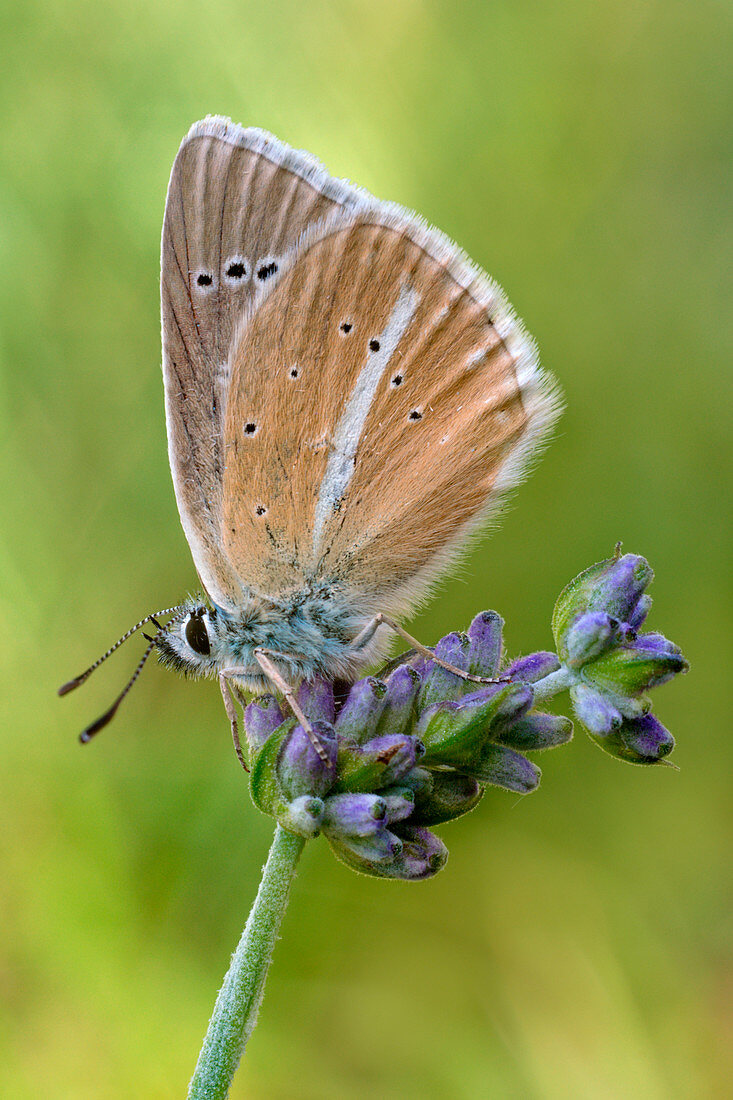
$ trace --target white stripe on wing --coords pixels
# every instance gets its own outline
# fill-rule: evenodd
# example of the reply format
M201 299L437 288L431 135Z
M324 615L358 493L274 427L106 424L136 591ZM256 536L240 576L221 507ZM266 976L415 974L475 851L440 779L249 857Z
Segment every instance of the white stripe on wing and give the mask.
M380 381L399 342L414 315L420 295L406 282L402 287L395 305L385 327L376 339L379 345L378 350L369 350L366 362L359 375L355 386L334 433L331 450L315 510L313 541L314 551L318 549L325 523L333 508L344 497L355 468L355 456L367 416Z

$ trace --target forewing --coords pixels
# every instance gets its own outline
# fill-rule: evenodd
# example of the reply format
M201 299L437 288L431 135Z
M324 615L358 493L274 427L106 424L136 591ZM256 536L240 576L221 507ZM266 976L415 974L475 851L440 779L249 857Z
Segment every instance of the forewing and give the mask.
M553 422L559 405L552 385L539 369L534 346L511 313L499 289L475 270L449 240L393 206L383 204L346 215L304 240L280 272L274 285L243 325L232 350L230 395L226 421L224 544L235 569L262 591L277 592L319 582L342 583L376 610L404 610L435 579L508 488L520 481L526 462Z
M359 191L329 176L313 158L289 148L263 131L238 127L223 119L212 118L196 124L182 143L171 173L162 236L161 286L164 378L170 462L180 515L200 577L211 597L222 607L233 609L241 592L241 580L222 549L222 436L229 381L232 337L238 322L255 297L262 294L305 229L323 220L336 209L352 209L362 201Z

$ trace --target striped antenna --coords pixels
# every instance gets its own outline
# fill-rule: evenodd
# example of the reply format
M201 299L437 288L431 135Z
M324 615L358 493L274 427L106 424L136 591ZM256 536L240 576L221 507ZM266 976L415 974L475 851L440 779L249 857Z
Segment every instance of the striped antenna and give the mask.
M59 697L65 695L84 683L94 671L140 628L160 616L171 615L184 609L184 604L160 610L148 615L137 623L131 628L98 659L87 669L81 674L62 685L58 690Z
M78 739L83 743L88 743L92 737L107 725L113 718L120 704L129 692L136 681L155 645L159 634L154 637L150 641L132 676L122 691L109 709L95 721L83 730Z

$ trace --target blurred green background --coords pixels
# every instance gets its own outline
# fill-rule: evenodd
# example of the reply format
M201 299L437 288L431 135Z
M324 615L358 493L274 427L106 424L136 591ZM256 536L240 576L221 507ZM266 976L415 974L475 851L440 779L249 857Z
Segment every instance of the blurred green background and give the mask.
M158 252L166 183L177 145L191 122L213 111L268 129L383 197L414 207L453 237L504 285L564 388L568 407L552 447L496 532L411 626L427 642L491 606L505 615L510 651L549 647L551 606L564 581L623 541L626 550L645 554L657 571L651 624L683 646L693 673L656 693L656 711L678 738L677 772L626 767L603 755L579 731L574 744L544 757L541 791L523 800L496 790L475 813L441 831L452 852L447 870L425 885L392 884L358 877L336 863L322 840L307 847L278 948L260 1023L231 1095L252 1098L689 1098L731 1094L730 725L723 656L731 650L724 609L730 562L725 489L732 435L724 398L730 375L730 260L731 6L710 0L621 0L481 3L468 0L355 0L349 3L29 0L0 12L1 490L0 554L2 677L0 956L0 1094L17 1099L183 1097L216 992L252 899L272 828L251 806L215 685L188 683L151 666L111 727L84 751L75 734L110 702L142 649L134 642L77 694L59 702L53 692L149 609L177 602L196 580L174 504L166 456L159 361Z

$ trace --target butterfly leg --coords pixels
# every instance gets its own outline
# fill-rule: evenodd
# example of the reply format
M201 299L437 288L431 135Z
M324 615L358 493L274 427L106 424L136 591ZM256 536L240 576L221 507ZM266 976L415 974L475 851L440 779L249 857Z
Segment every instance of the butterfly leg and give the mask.
M286 657L286 655L257 646L252 653L267 677L284 697L293 713L306 733L319 756L325 763L329 763L329 759L311 724L298 704L293 687L285 679L269 657Z
M230 721L231 731L235 749L238 759L245 771L249 770L242 748L239 735L238 720L235 704L232 698L230 686L226 675L227 669L219 675L220 687L227 715Z
M355 649L363 648L371 641L380 625L386 625L411 646L412 649L424 657L433 661L441 667L467 681L486 684L492 684L509 682L509 677L490 678L473 675L437 657L433 651L419 642L411 635L396 621L380 612L357 636L352 643Z

